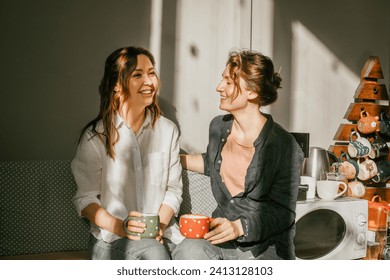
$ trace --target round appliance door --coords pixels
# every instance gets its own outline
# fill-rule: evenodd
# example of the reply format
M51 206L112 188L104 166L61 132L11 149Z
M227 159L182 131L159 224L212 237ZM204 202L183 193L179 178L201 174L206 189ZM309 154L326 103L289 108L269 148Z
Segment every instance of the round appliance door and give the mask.
M335 211L328 209L319 209L308 213L301 217L296 223L296 235L294 240L296 257L300 259L317 259L323 257L336 248L342 241L346 233L347 228L344 219Z

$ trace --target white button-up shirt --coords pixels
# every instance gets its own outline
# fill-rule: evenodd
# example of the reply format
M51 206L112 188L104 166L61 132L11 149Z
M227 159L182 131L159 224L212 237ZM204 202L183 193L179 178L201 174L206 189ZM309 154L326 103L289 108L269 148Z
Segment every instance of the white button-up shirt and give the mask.
M91 203L98 203L112 215L121 219L125 219L131 211L138 211L144 213L157 213L163 203L170 206L177 215L182 199L182 191L181 168L179 156L179 133L175 124L162 116L157 121L154 128L152 127L150 113L148 113L146 119L137 135L128 127L118 114L114 117L119 134L119 140L114 146L115 156L114 160L108 156L105 146L99 135L92 137L91 128L86 131L78 147L76 156L72 162L71 166L78 188L77 192L73 198L73 202L80 216L81 211ZM120 237L91 223L91 231L95 238L110 242L120 238ZM183 239L173 218L163 235L175 243L179 243ZM97 126L97 131L103 131L101 120Z

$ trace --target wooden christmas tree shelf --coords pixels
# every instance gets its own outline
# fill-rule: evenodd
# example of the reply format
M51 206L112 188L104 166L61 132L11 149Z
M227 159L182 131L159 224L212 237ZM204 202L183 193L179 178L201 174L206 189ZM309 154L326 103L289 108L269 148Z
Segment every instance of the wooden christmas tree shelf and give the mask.
M354 102L350 104L343 118L349 122L347 123L341 123L333 139L335 143L329 147L329 151L333 152L339 159L342 153L348 154L348 146L350 139L351 131L358 131L361 136L368 139L371 143L377 136L381 137L377 131L370 134L364 134L359 131L357 125L363 111L364 111L371 116L380 116L382 112L390 113L389 98L385 84L379 83L377 79L383 79L383 74L378 57L370 56L366 62L361 72L360 83L355 91ZM380 193L383 200L390 201L390 188L386 188L386 182L375 183L371 180L363 181L363 183L366 187L366 195L364 198L371 200L373 196ZM390 152L387 158L382 158L379 160L390 160ZM378 159L374 159L376 162Z

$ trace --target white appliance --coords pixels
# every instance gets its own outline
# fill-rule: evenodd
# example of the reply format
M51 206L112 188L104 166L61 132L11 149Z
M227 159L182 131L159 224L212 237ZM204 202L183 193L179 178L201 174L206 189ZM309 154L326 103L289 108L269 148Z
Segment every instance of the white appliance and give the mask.
M296 235L294 240L296 257L297 259L340 260L358 259L366 257L367 240L368 200L346 197L330 201L323 201L317 198L313 201L298 201L296 211Z

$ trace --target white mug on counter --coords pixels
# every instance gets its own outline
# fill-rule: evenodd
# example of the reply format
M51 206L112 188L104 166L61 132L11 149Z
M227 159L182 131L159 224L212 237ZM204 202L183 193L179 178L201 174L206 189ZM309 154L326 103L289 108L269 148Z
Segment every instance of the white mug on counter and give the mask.
M300 185L307 185L308 187L308 189L306 195L306 200L313 200L315 199L316 187L316 179L315 177L305 176L300 176Z
M343 195L347 192L348 188L347 184L345 182L337 181L319 180L321 181L317 181L317 193L319 197L323 200L333 200ZM340 193L339 189L342 185L343 189Z

